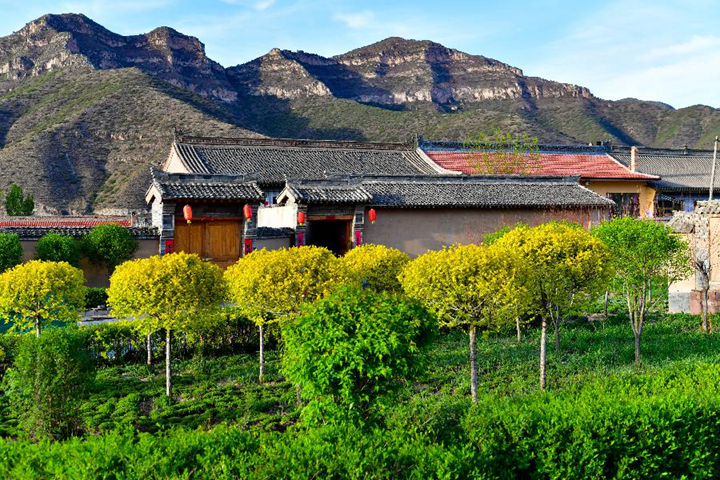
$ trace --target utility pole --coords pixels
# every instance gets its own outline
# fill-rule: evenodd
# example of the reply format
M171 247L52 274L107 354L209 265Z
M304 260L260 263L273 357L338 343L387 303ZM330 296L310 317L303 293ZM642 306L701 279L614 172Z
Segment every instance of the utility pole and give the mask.
M713 194L715 179L716 166L717 158L718 143L720 138L720 135L715 137L714 145L713 162L712 161L711 176L709 194L709 201L713 201Z

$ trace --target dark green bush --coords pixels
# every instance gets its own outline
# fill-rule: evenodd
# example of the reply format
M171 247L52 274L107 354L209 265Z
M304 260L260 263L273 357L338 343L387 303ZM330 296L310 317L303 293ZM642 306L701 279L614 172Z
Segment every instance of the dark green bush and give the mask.
M107 305L107 294L105 288L87 288L85 297L86 301L86 308L95 308Z
M84 253L92 263L101 266L111 272L120 264L132 258L138 247L138 243L134 238L129 229L115 224L103 224L94 227L85 237L82 242Z
M421 370L421 355L437 327L437 321L417 303L398 295L347 287L310 306L295 320L286 322L283 328L285 347L283 362L285 374L292 383L300 385L303 397L309 401L304 412L313 418L329 420L336 415L341 419L352 418L367 419L380 413L392 403L394 392Z
M13 267L21 263L23 254L21 244L18 235L14 234L0 233L0 273Z
M40 239L36 247L36 258L40 260L59 262L66 262L73 266L78 267L81 256L81 250L78 241L71 236L54 233L49 233Z
M79 428L77 417L79 401L84 397L94 376L94 365L89 354L83 347L82 340L75 330L70 328L47 329L39 338L27 334L20 343L12 368L5 377L9 396L14 413L20 418L23 429L30 436L35 438L46 437L54 439L65 438L78 432Z

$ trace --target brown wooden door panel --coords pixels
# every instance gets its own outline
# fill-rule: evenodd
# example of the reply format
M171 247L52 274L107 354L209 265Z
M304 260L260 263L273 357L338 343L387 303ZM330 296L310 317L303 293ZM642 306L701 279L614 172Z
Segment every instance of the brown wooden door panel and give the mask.
M181 251L187 253L192 253L203 256L203 241L204 227L202 223L183 224L181 223L175 225L175 248L177 252Z
M240 258L240 222L236 221L214 221L205 223L204 248L204 257L224 268L233 264Z

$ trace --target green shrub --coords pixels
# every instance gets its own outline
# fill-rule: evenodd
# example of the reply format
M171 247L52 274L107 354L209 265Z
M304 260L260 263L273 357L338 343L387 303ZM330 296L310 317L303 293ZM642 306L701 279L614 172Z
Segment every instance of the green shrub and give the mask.
M0 233L0 273L1 273L21 263L23 254L21 244L18 235L14 234Z
M83 240L83 249L86 255L91 262L104 268L111 272L119 265L124 262L131 259L138 247L138 243L131 234L130 230L121 226L114 224L103 224L94 227L86 236Z
M107 300L108 296L105 288L86 288L86 292L85 296L86 302L86 308L95 308L107 305Z
M36 247L36 258L40 260L58 262L66 262L73 266L78 267L81 256L81 252L79 244L73 237L55 233L51 233L42 237L39 241Z
M391 404L394 392L400 388L405 380L420 372L422 350L428 344L437 322L417 303L396 295L346 287L310 306L295 320L283 327L283 337L285 342L284 371L291 382L301 386L302 397L310 401L304 411L311 417L329 420L337 414L342 418L368 419L380 413Z
M77 419L79 400L83 398L94 376L94 365L89 355L83 347L81 338L73 329L67 328L50 329L39 337L25 336L20 344L12 369L6 376L8 383L8 391L14 412L21 420L21 424L25 432L32 437L66 438L79 430Z

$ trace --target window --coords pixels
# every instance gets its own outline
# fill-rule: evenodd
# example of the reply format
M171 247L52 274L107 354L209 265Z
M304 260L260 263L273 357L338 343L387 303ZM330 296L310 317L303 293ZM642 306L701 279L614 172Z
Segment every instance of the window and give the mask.
M273 205L277 203L277 197L280 195L281 191L277 190L266 190L265 193L265 205Z
M635 193L608 193L607 197L612 200L615 204L611 211L611 217L616 217L629 216L636 217L640 216L639 194Z

